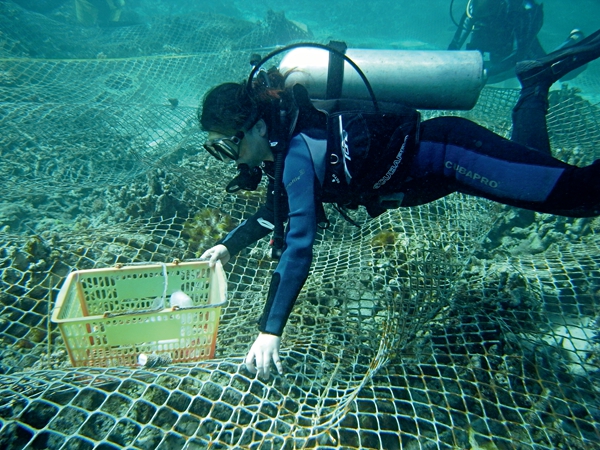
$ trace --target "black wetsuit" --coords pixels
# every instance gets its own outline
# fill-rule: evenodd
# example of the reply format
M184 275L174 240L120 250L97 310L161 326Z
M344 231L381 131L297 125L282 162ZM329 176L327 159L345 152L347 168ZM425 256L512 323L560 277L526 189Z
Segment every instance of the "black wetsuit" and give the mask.
M471 40L466 46L466 50L477 50L483 53L489 82L497 82L514 76L514 67L518 61L536 59L546 54L539 42L537 36L543 24L543 6L532 0L505 0L504 4L496 15L480 18L463 15L453 39L447 50L461 50L470 34Z
M525 90L513 114L513 141L505 139L466 119L455 117L441 117L418 123L415 115L408 115L404 126L384 130L371 124L365 135L360 113L329 115L329 130L309 128L300 129L291 140L285 161L283 181L289 208L289 219L284 251L274 274L266 305L259 326L260 331L281 335L295 301L308 275L312 259L312 247L316 236L320 200L348 202L350 192L357 203L372 209L378 194L394 198L398 206L413 206L429 202L454 192L461 192L536 211L572 216L594 216L600 214L600 160L590 166L578 168L559 161L550 155L545 124L546 100ZM221 242L234 254L269 233L273 223L273 183L271 179L267 203L254 215L242 223ZM391 145L372 146L387 140ZM365 147L369 153L365 160Z

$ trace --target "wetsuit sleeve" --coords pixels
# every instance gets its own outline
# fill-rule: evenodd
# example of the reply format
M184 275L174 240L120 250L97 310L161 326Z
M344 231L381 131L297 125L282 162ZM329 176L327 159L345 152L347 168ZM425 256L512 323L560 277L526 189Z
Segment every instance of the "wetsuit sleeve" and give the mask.
M269 180L269 185L267 189L267 196L266 203L260 207L256 213L244 221L216 244L224 244L232 256L237 254L243 249L267 235L273 230L274 216L274 211L273 206L274 202L273 193L273 182Z
M283 181L288 198L289 210L288 230L285 240L285 247L278 265L273 275L265 308L259 324L260 331L280 336L283 330L297 298L308 276L313 255L313 245L317 230L315 199L315 173L308 147L301 136L296 136L291 142L285 162Z

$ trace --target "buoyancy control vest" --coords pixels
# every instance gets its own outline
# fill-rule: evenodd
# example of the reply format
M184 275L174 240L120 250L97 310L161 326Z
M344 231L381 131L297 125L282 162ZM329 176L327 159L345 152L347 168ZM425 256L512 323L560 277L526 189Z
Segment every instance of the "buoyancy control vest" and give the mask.
M293 134L302 133L309 148L319 183L317 202L334 203L353 210L360 205L364 206L373 218L386 210L378 199L393 192L398 182L404 179L419 140L420 113L416 110L399 103L379 102L377 110L371 101L344 99L310 101L304 86L297 85L292 89L298 110L298 118Z

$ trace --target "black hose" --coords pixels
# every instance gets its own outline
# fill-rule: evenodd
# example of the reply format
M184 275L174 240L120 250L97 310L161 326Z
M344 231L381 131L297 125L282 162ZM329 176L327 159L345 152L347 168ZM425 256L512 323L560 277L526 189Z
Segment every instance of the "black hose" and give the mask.
M453 23L457 28L460 28L464 25L462 25L456 21L453 14L453 10L454 0L451 0L449 12L451 20Z
M281 209L281 203L283 184L283 173L284 161L287 148L287 142L288 136L286 132L286 122L285 111L280 107L272 107L271 112L272 135L268 137L276 143L272 150L274 154L274 193L273 191L274 202L273 206L274 210L274 224L272 243L271 258L279 260L283 251L284 235L284 222Z

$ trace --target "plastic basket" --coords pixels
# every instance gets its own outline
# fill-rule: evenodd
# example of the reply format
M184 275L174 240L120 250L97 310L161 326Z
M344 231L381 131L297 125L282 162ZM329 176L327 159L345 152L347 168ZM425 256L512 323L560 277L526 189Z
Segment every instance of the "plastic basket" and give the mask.
M220 262L211 270L206 262L176 263L74 271L68 276L59 293L52 315L52 321L58 324L73 366L95 366L104 367L137 365L140 355L155 355L171 362L190 362L213 358L221 309L226 301L226 279ZM192 306L179 308L170 304L170 295L177 291L182 291L192 299Z

